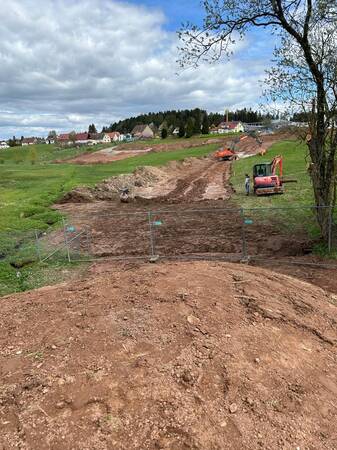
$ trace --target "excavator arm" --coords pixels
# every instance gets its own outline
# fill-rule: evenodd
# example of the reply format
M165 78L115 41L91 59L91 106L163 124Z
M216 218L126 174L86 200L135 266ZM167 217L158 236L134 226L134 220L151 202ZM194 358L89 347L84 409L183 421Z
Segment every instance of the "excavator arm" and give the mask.
M281 156L279 155L277 156L275 156L271 164L271 172L273 176L275 176L277 167L279 167L279 176L282 177L283 175L283 160Z

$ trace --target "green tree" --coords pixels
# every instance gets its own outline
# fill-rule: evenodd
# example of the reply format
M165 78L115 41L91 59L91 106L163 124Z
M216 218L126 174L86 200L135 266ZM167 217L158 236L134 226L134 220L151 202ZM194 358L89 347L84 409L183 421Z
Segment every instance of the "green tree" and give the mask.
M224 52L229 56L232 50L231 46L238 38L243 39L250 29L259 27L270 31L270 35L277 35L279 44L275 51L274 65L266 79L270 99L284 102L299 110L305 110L310 104L309 134L307 138L308 151L311 159L310 173L316 205L316 215L323 237L328 238L330 214L329 207L336 205L336 170L337 134L334 125L336 119L337 101L337 17L336 0L265 0L261 1L251 0L244 2L228 0L204 0L205 18L201 27L189 24L179 32L182 43L182 54L180 62L182 66L196 65L208 55L212 61L221 57Z
M187 121L186 128L186 138L189 138L193 136L195 129L195 122L193 117L189 117Z
M181 122L179 128L179 135L178 133L179 138L181 138L185 137L185 126L184 122Z
M205 135L209 134L209 121L207 111L204 115L203 119L202 128L202 134Z
M198 109L196 109L194 115L194 134L200 134L201 130L201 123L200 110Z
M161 137L162 139L166 139L168 135L168 130L166 128L162 128L161 133Z
M97 133L97 130L95 124L90 124L88 128L88 132L89 134L93 134Z
M48 139L51 139L56 140L57 136L57 134L55 130L50 130L52 131L49 131L48 135Z

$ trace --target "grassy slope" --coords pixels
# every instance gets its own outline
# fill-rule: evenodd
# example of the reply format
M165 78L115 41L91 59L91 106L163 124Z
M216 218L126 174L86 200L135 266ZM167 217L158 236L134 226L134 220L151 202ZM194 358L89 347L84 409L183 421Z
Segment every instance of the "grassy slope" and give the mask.
M36 151L36 163L46 163L60 159L67 159L75 157L85 153L89 153L113 145L111 144L102 144L90 147L85 147L61 149L55 145L39 144L40 145L35 145L11 148L9 149L0 150L0 160L1 164L6 164L16 163L16 161L20 161L18 168L22 164L31 164L32 156L32 152Z
M314 210L302 207L315 205L310 178L307 171L306 154L306 148L305 144L295 141L284 141L274 144L264 157L258 156L237 161L234 165L233 173L231 181L236 192L233 199L240 207L247 208L246 216L261 224L271 222L278 226L282 231L307 233L310 238L315 238L319 237L319 230L316 221ZM251 185L253 185L252 170L254 164L271 161L273 157L279 154L283 156L283 174L285 178L293 178L297 179L297 183L289 183L285 184L285 193L282 195L260 196L250 195L248 198L245 194L244 185L245 174L248 173L251 177ZM295 208L291 209L268 210L250 211L249 208ZM317 245L317 251L325 253L325 245Z
M45 230L60 220L61 216L58 212L51 210L50 206L66 192L78 185L93 185L105 178L124 173L132 172L135 168L141 165L162 165L170 161L206 155L217 148L217 143L212 145L161 153L151 153L108 164L88 166L84 165L58 164L40 164L32 165L28 163L22 164L7 163L0 166L0 295L16 291L29 289L62 279L62 270L64 273L64 261L56 261L42 267L34 263L20 270L20 277L17 277L17 270L9 264L14 260L31 258L34 262L37 258L34 237L34 230ZM20 251L14 248L20 243Z
M156 138L152 139L136 141L128 144L130 147L137 148L143 148L150 147L162 144L175 144L193 143L197 143L203 140L212 139L219 139L231 137L238 137L238 133L229 133L221 135L212 134L204 135L197 135L190 138L169 137L164 140L160 138Z

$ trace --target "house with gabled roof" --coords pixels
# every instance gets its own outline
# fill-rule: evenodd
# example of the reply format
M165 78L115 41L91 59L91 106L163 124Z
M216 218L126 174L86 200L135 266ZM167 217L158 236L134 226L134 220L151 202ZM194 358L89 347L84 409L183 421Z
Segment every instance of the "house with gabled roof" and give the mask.
M136 125L133 129L131 133L135 139L149 139L154 138L154 133L152 129L151 129L149 125Z
M24 146L33 145L37 143L37 139L33 137L29 137L31 138L24 138L22 141L22 146Z
M103 140L104 143L107 143L116 142L120 140L120 133L117 131L112 132L104 133Z
M244 127L241 121L228 121L220 123L218 129L219 129L226 130L223 132L235 132L239 133L240 132L244 132ZM219 130L218 131L219 134Z

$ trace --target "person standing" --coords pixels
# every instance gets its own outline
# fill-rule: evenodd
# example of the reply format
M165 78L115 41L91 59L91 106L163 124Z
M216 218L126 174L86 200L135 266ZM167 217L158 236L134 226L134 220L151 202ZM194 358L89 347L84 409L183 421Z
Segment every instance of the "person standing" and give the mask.
M246 174L245 177L245 191L247 196L249 196L250 192L250 178L248 174Z

